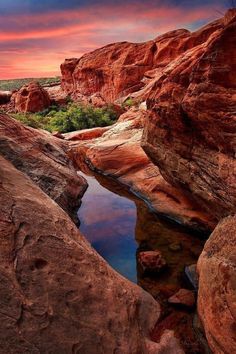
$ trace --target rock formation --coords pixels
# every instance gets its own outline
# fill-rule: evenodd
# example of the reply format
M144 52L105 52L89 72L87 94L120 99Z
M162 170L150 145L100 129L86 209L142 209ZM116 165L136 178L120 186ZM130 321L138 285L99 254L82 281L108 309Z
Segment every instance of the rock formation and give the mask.
M47 108L49 107L51 102L48 94L46 90L45 90L36 82L32 82L28 84L23 86L19 91L17 91L14 97L15 101L15 107L18 112L33 112L31 113L42 111Z
M145 123L145 130L143 138L143 147L154 163L158 165L163 176L169 183L181 189L193 198L218 220L236 210L236 177L235 173L236 165L235 159L236 133L235 108L236 80L235 74L236 58L236 11L232 10L228 12L222 21L222 27L209 36L206 42L188 51L182 56L173 61L165 70L165 74L156 79L148 98L149 116Z
M62 209L24 174L16 169L11 163L0 157L0 200L1 204L0 219L1 241L0 258L0 301L1 305L0 318L0 353L87 353L91 354L115 352L119 354L142 353L151 353L147 346L159 346L148 340L149 332L153 327L160 314L159 306L149 294L123 278L110 268L106 262L94 251Z
M183 30L174 31L158 37L153 41L137 45L129 43L121 43L110 45L76 59L67 60L62 66L62 88L76 98L100 94L105 102L124 102L127 97L132 97L135 103L141 102L147 108L146 112L131 110L120 118L116 124L98 138L81 142L71 141L72 152L75 160L80 164L82 159L93 168L117 178L135 192L147 197L158 212L163 211L177 221L184 223L183 213L199 224L199 220L203 221L203 214L212 228L225 216L236 213L236 173L235 152L236 140L235 105L236 85L235 77L236 59L236 10L231 8L223 18L212 23L193 33ZM200 276L198 309L213 353L231 353L235 351L235 283L235 242L233 234L235 227L235 219L231 216L220 224L208 241L198 264L198 269ZM149 158L141 152L140 142L143 126L144 130L142 145ZM142 48L142 58L138 57Z
M98 97L105 102L113 102L122 98L135 92L140 96L141 91L141 99L145 96L141 89L147 87L150 80L160 75L164 67L189 49L204 43L211 33L222 27L221 21L216 21L194 33L188 31L183 29L172 31L158 37L153 40L143 43L132 43L124 42L111 44L87 54L79 58L66 59L61 66L62 80L62 88L74 98L81 99L79 98Z
M207 338L213 353L222 354L220 353L228 354L236 352L236 216L229 216L221 221L207 242L198 262L199 282L198 311L205 328Z
M93 169L117 179L123 184L127 186L136 194L137 194L162 215L168 218L198 231L205 231L214 228L214 220L210 218L185 197L178 189L173 187L164 180L160 173L158 168L151 162L141 147L141 139L146 112L133 108L121 115L117 123L110 127L104 128L98 128L72 133L64 134L65 139L70 140L71 151L70 154L76 165L80 167L86 162Z
M15 167L29 176L38 186L64 209L71 213L75 206L79 204L80 198L83 194L86 188L86 183L84 179L76 174L76 172L72 167L66 153L68 148L66 144L61 140L53 137L45 131L39 130L24 126L19 122L4 114L0 114L0 154L13 163Z

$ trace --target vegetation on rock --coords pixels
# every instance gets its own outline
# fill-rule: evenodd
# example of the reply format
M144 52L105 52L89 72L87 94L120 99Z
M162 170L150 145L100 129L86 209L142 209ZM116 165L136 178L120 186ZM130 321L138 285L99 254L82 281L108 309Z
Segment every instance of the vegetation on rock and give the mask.
M30 126L34 128L43 129L50 131L59 131L60 133L64 133L73 131L97 127L102 127L110 125L114 123L118 117L116 113L111 106L107 106L102 108L97 108L90 105L86 105L73 103L69 103L66 107L52 106L45 110L41 112L35 114L27 113L18 113L11 115L16 119L20 121L26 125Z

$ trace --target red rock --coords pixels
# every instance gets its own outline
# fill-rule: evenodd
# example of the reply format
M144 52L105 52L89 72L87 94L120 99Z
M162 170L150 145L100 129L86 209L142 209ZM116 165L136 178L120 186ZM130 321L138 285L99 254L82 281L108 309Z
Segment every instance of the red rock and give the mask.
M195 305L195 297L193 292L189 290L185 289L180 289L179 291L168 299L168 302L171 304L178 305L182 305L191 308Z
M57 138L64 139L64 136L58 131L53 131L52 133L52 137L53 136Z
M192 34L187 30L182 29L169 32L145 43L132 43L124 42L111 44L84 55L80 59L74 58L68 59L61 65L62 81L62 89L76 99L95 99L99 98L99 105L102 102L113 102L118 99L120 100L131 93L137 92L150 82L153 77L161 74L166 65L188 50L206 41L210 34L218 29L221 25L220 20L215 22Z
M157 302L147 293L136 285L125 279L112 269L90 246L64 211L23 173L18 171L11 163L0 157L0 228L1 232L0 263L0 347L2 353L71 353L75 352L88 353L149 353L147 345L150 341L149 334L160 315L160 308ZM155 348L156 344L151 342Z
M99 138L101 128L97 128L89 130L64 134L65 138L70 140L71 151L70 152L71 157L76 165L81 168L86 161L92 169L96 169L119 180L123 184L127 186L133 191L149 201L158 212L182 224L198 230L212 229L215 225L206 213L202 213L192 202L187 199L179 189L175 188L166 182L161 175L158 168L153 164L140 146L143 126L146 116L146 112L133 107L127 112L121 115L117 123L112 126L103 128L105 130ZM90 140L80 140L90 138Z
M221 21L221 26L203 43L189 50L182 56L173 61L166 67L163 75L156 79L149 94L148 104L149 110L149 117L145 122L145 128L143 138L143 147L152 160L160 169L162 175L169 183L185 192L187 196L195 201L217 220L236 211L236 176L234 172L236 168L235 155L235 135L236 131L235 110L236 78L235 74L236 58L236 48L235 44L236 32L236 10L230 10Z
M165 268L166 266L166 262L162 256L162 254L157 250L153 251L143 251L138 253L138 262L141 266L143 270L144 271L159 272Z
M98 127L90 129L86 129L75 131L68 133L63 134L63 137L67 140L71 141L86 140L94 139L100 137L107 131L112 128L109 126L107 127Z
M63 106L67 104L68 100L68 95L62 90L61 85L52 85L54 86L50 86L44 87L44 90L47 92L50 99L52 105L55 104L61 106Z
M67 156L67 152L68 148L67 143L60 139L55 138L48 132L27 127L5 114L0 114L0 154L13 163L14 166L26 174L47 194L59 204L62 208L71 213L76 206L80 203L80 198L86 189L87 183L82 177L77 175L70 162Z
M204 326L208 342L213 353L236 353L236 216L229 216L221 221L212 234L206 243L197 265L199 276L198 311L201 320Z
M46 90L41 87L37 82L32 82L28 84L23 86L15 95L15 107L18 112L31 112L33 113L42 111L50 106L51 102L48 94Z

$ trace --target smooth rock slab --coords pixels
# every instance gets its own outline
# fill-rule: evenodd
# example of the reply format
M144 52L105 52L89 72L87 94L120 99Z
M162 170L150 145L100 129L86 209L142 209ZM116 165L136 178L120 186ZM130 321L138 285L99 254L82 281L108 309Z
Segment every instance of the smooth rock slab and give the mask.
M150 353L146 345L150 332L160 315L159 305L150 295L115 272L90 246L64 211L24 174L15 169L11 163L0 157L0 295L0 353L50 353L111 354Z

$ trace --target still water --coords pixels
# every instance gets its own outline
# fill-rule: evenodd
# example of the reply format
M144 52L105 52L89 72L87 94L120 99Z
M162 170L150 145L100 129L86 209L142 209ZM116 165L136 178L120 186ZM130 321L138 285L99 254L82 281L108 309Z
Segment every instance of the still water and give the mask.
M135 240L136 208L134 201L118 195L103 187L93 176L87 176L81 172L80 174L85 177L88 183L88 188L82 200L82 204L78 212L78 216L81 223L79 228L96 250L110 265L120 273L133 282L137 282L136 259L136 250L138 246Z
M101 256L116 270L131 281L136 282L155 297L162 297L171 294L182 286L186 286L184 276L184 267L196 263L205 242L179 226L162 219L155 213L149 209L147 205L141 200L129 193L125 188L115 181L96 174L89 175L79 172L88 181L88 188L82 199L82 204L78 211L78 217L81 223L80 228L81 231ZM144 275L136 263L136 252L141 250L159 250L167 262L168 266L163 274L158 274L157 278Z

